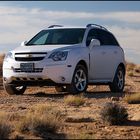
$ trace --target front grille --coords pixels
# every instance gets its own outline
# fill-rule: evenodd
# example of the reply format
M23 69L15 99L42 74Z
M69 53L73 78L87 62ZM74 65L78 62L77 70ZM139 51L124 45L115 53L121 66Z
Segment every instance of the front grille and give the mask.
M28 52L24 53L15 53L15 60L18 61L40 61L44 59L47 54L46 52Z
M32 70L21 70L20 68L16 68L15 67L14 72L18 72L21 73L19 72L32 73L38 73L43 71L43 68L35 68Z
M30 57L32 58L28 57L15 57L15 60L18 61L39 61L44 59L44 57Z

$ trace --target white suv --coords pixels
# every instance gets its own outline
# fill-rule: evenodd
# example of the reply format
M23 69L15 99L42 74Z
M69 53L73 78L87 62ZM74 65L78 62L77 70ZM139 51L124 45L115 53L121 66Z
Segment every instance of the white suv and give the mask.
M5 90L9 94L23 94L27 86L55 86L55 88L59 93L64 91L73 93L77 93L86 91L88 85L105 84L109 85L111 92L122 92L124 88L125 80L125 65L124 52L115 38L112 33L105 28L99 25L95 24L89 24L85 27L64 27L60 25L52 25L45 29L41 31L30 40L22 43L21 46L10 52L6 55L3 64L3 82Z

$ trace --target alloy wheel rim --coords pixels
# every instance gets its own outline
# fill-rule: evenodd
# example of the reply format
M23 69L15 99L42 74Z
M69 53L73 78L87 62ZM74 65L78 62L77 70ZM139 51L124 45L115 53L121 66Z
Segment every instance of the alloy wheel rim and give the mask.
M83 91L85 89L87 82L87 78L85 73L82 69L78 69L80 70L77 70L74 78L75 87L76 87L78 91Z
M120 70L117 75L118 81L118 85L119 89L122 89L123 87L124 81L123 72Z

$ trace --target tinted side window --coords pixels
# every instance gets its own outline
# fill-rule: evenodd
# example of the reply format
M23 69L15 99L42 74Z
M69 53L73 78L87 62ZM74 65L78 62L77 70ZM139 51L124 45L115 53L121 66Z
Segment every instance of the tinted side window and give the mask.
M101 43L101 45L118 45L119 46L118 42L116 40L112 34L106 31L98 29L99 39Z
M88 34L86 42L86 46L90 46L89 45L92 39L98 39L98 37L97 30L95 29L91 29Z
M109 33L110 37L110 38L112 45L115 45L119 46L119 44L113 35Z

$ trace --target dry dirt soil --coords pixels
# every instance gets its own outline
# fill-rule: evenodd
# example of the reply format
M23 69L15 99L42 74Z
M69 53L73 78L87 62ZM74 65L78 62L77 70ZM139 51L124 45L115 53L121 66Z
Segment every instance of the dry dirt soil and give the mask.
M111 93L109 90L108 86L89 86L87 92L80 95L84 97L86 101L85 104L79 107L71 106L67 105L64 101L64 98L68 96L70 94L64 93L57 93L54 88L50 87L40 88L41 87L28 88L25 93L24 95L9 95L3 90L2 79L2 75L0 78L0 111L2 111L10 113L18 113L23 114L27 112L30 108L30 107L40 103L46 104L58 107L61 111L66 113L67 114L65 119L71 118L75 118L80 120L77 122L70 122L64 121L64 124L59 128L58 133L59 134L57 138L79 138L81 134L85 134L90 135L93 137L91 138L100 139L140 139L140 104L129 104L125 101L124 100L124 96L131 93L132 94L136 92L140 92L140 73L136 73L132 76L126 76L126 80L125 89L123 94L117 93ZM116 125L112 126L106 125L100 119L99 113L101 109L106 102L110 102L112 99L112 97L119 97L119 100L114 102L116 102L127 108L129 116L129 121L124 124L120 125ZM90 118L94 120L92 121L86 121L87 120L83 121L79 121L83 119L81 118ZM26 138L30 138L32 137L27 135Z

